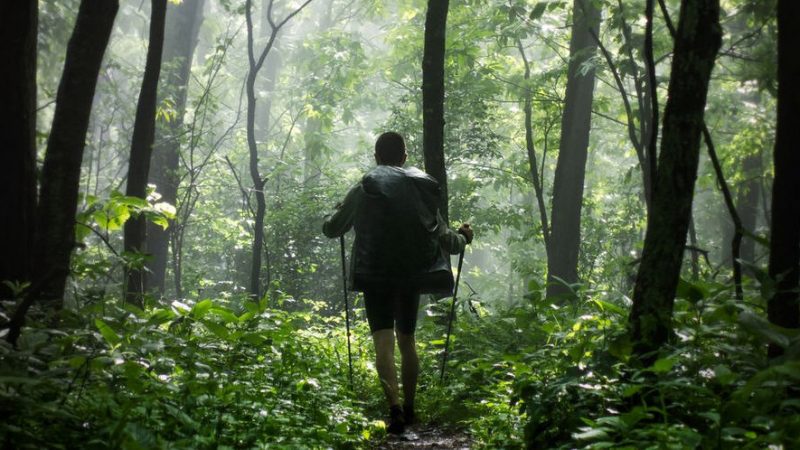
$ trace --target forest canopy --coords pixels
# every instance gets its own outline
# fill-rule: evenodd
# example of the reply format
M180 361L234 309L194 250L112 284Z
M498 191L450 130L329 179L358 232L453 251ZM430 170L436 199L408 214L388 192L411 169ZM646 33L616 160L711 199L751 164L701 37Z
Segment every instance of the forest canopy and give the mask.
M793 27L800 25L800 3L793 0L112 0L14 1L0 5L0 164L0 201L4 209L0 248L0 441L6 448L413 448L413 440L455 448L794 448L800 445L800 148L800 72ZM340 241L324 237L323 221L376 164L375 139L388 130L405 137L407 165L427 172L443 192L437 211L452 229L469 222L476 239L452 260L457 296L422 296L415 333L420 362L416 432L408 446L389 436L363 294L347 291L354 233Z

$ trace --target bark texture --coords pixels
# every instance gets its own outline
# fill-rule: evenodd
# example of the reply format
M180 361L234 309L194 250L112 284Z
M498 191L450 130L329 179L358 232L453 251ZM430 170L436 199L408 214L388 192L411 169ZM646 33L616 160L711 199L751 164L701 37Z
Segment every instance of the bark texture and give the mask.
M447 182L444 154L444 100L445 96L444 83L444 76L446 25L448 10L449 0L429 0L426 16L424 39L424 51L422 65L423 135L423 147L425 171L438 181L442 192L440 210L445 221L449 221Z
M184 127L184 117L186 106L189 77L200 26L202 22L204 0L185 0L179 5L169 7L167 13L164 46L162 61L162 81L159 91L159 99L169 99L174 106L175 117L167 123L162 122L157 124L151 163L150 182L156 185L158 191L162 196L161 200L176 206L179 183L179 156ZM147 265L149 272L145 280L147 291L159 294L164 294L170 234L173 228L165 230L159 226L149 223L147 227L147 250L153 256Z
M56 307L60 307L69 270L71 253L75 245L74 233L81 165L93 99L99 72L118 8L118 0L83 0L80 5L73 33L68 44L64 68L57 94L55 111L41 176L40 199L37 211L35 255L36 275L40 298L56 302Z
M574 283L578 281L577 267L580 244L580 233L581 213L591 120L591 109L595 79L595 72L593 68L585 72L583 66L595 53L597 45L591 34L597 34L600 12L590 0L575 0L573 7L573 25L570 43L570 58L564 108L562 118L559 153L553 184L550 245L548 252L548 276L547 297L556 297L568 294L569 290L559 279L567 283Z
M0 72L0 159L0 203L9 215L8 220L3 220L0 235L0 281L30 282L33 260L31 251L33 247L36 198L36 144L35 140L36 122L36 61L38 10L37 1L7 1L0 3L0 60L5 62L5 67ZM4 284L0 284L0 298L8 298L14 293Z
M690 219L694 186L697 174L701 133L704 125L703 116L710 76L721 41L721 28L719 22L719 0L682 0L680 17L675 41L667 101L664 113L663 133L653 194L653 201L646 232L642 257L634 289L633 304L630 316L630 328L635 354L645 363L651 362L654 353L667 341L672 331L671 322L674 298L679 277Z
M800 22L800 3L794 0L778 0L778 110L776 140L774 152L774 172L769 269L770 276L777 281L777 291L768 302L768 317L771 323L785 328L800 328L800 309L797 290L800 277L800 179L797 172L800 165L800 152L797 147L800 140L798 124L800 120L800 62L796 54L800 40L792 27ZM776 345L769 345L769 356L776 357L783 353L783 349Z

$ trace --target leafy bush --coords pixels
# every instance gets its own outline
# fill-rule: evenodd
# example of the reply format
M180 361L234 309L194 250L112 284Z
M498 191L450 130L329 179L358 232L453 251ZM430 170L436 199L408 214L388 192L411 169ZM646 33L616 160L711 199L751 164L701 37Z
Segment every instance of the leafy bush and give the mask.
M155 448L276 448L361 447L372 437L383 433L383 423L367 420L361 403L347 389L347 360L343 350L344 334L338 318L317 319L313 311L322 305L309 303L304 311L290 313L266 308L266 302L256 303L244 299L226 302L206 299L191 305L175 302L168 307L145 312L129 309L92 307L69 319L74 323L69 332L34 327L23 334L18 351L3 344L1 386L4 421L0 427L3 444L17 448ZM357 379L365 379L366 366L358 365Z

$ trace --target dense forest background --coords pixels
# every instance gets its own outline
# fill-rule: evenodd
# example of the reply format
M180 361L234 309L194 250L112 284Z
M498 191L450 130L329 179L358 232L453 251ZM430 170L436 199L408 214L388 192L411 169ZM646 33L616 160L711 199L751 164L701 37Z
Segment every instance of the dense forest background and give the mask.
M424 423L464 432L474 448L792 448L800 441L798 268L800 263L799 66L792 27L800 24L800 5L791 0L293 0L23 1L0 5L0 52L6 68L0 74L0 196L5 214L0 235L0 320L3 339L0 349L0 441L8 448L373 448L384 439L383 406L360 295L353 302L354 381L349 383L340 244L321 235L322 219L373 164L373 141L381 131L394 130L406 136L410 162L437 177L450 198L442 211L451 223L471 222L477 236L466 252L445 380L438 379L450 299L423 301L418 336L422 366L419 413Z

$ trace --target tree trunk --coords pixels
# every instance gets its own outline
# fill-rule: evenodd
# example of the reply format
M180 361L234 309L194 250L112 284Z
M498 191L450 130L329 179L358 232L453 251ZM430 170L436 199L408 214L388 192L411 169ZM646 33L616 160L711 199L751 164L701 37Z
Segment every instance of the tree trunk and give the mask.
M449 0L429 0L426 17L424 39L424 50L422 66L423 132L423 149L425 170L439 182L441 193L440 211L446 222L449 221L447 179L444 156L444 99L445 95L444 86L444 75L446 24Z
M751 233L755 232L757 221L759 200L761 196L761 182L760 178L763 171L761 152L745 157L743 164L743 168L745 180L739 187L736 204L740 216L743 229ZM744 236L741 244L740 255L742 260L750 262L754 262L756 257L755 250L755 240L748 236Z
M63 72L56 98L56 106L41 176L40 199L37 211L35 255L36 273L40 287L39 297L56 302L56 307L60 307L69 270L71 253L75 245L75 222L81 165L93 99L99 72L118 8L118 0L83 0L80 5L73 33L68 44Z
M0 205L12 215L8 220L3 220L0 237L0 298L10 298L13 293L2 281L22 282L31 280L33 264L31 251L33 247L36 198L36 62L38 7L37 1L5 1L0 4L0 60L5 61L5 68L0 71L0 158Z
M155 130L155 118L157 103L157 90L163 49L167 0L152 0L148 50L142 85L138 101L132 140L128 172L126 195L145 199ZM126 252L145 253L146 220L143 214L128 220L124 227L124 248ZM127 269L127 279L125 285L126 302L142 307L144 294L143 269L136 267Z
M181 138L183 134L189 77L200 26L203 19L203 8L204 0L184 0L180 5L169 8L167 12L163 58L162 59L163 73L160 98L171 100L175 111L175 117L166 123L159 123L156 129L152 159L152 170L150 174L150 182L156 185L162 201L176 205L179 182L179 157ZM149 272L145 279L146 285L148 291L164 295L169 242L172 228L166 230L150 222L147 226L147 249L153 258L147 265Z
M550 247L550 232L543 187L543 176L540 176L539 167L536 155L533 136L532 103L532 93L528 83L530 79L530 64L525 53L521 40L517 40L517 46L524 63L524 78L526 82L524 94L524 104L523 104L526 147L529 165L529 169L538 207L543 239L546 252Z
M800 328L800 307L798 303L798 288L800 257L800 177L797 173L800 162L797 127L800 120L800 88L797 81L800 77L800 62L796 57L796 50L799 43L796 31L791 28L800 22L800 4L795 0L778 0L778 108L776 138L774 154L774 179L773 186L769 273L772 278L777 280L776 293L768 301L768 316L771 323L785 328ZM777 357L784 353L782 348L772 343L769 348L769 357Z
M573 26L570 44L570 59L562 122L559 154L553 184L550 245L548 252L548 274L547 297L565 296L570 290L558 278L567 283L578 282L577 266L580 243L580 226L585 172L591 120L591 109L595 78L593 68L582 74L582 67L595 53L597 45L591 34L597 34L601 12L593 6L593 2L585 0L575 0L573 8Z
M683 0L673 54L673 60L664 117L662 140L653 192L653 201L647 227L641 261L634 289L633 305L629 319L635 354L645 363L652 362L655 352L666 342L672 330L671 323L673 305L690 220L694 186L697 174L701 132L704 125L703 115L710 76L721 41L721 28L719 24L719 0Z
M254 48L253 24L252 15L252 0L246 0L245 9L247 32L248 72L246 80L247 110L246 126L250 173L257 204L254 220L254 233L251 251L252 258L249 293L253 299L259 299L261 295L261 285L260 280L262 253L264 242L264 218L266 210L266 202L264 192L264 186L267 180L260 175L258 149L255 133L255 119L256 105L255 84L258 74L275 43L278 33L284 25L307 6L313 0L307 0L286 15L282 21L276 23L272 17L274 0L267 0L265 18L270 28L269 38L263 49L257 55Z

